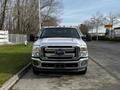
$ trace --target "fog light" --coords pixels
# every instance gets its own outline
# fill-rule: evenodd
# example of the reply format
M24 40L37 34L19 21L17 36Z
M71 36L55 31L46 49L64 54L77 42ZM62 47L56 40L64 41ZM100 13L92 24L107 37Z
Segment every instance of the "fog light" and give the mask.
M81 66L83 66L87 65L87 60L85 60L81 62Z
M39 65L39 61L35 60L33 60L33 65L38 66Z

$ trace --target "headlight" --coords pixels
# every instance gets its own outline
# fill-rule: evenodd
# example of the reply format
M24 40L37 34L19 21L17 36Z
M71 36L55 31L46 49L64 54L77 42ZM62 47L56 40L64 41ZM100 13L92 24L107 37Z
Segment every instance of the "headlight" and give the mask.
M87 47L81 47L80 50L80 56L83 57L88 57L88 52Z
M87 51L87 48L86 47L82 47L81 46L80 51Z
M32 57L40 57L41 48L38 46L33 46L32 55Z

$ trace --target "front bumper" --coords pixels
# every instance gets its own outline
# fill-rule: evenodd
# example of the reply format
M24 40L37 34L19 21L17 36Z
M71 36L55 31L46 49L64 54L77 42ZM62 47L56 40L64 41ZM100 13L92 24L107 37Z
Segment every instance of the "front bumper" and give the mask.
M51 70L58 71L63 71L67 72L65 71L70 72L68 71L72 72L70 71L74 72L73 71L77 72L80 71L84 71L88 64L88 58L84 58L80 59L77 61L43 61L38 58L32 58L32 64L33 68L39 71L53 71Z

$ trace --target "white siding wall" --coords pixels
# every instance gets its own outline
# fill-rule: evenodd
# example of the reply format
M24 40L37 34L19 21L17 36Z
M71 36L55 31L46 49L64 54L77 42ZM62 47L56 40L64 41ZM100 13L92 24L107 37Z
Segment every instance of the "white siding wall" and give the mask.
M16 44L26 43L24 42L27 41L27 35L19 34L9 34L9 42Z
M21 34L9 34L8 31L6 31L0 30L0 45L7 44L20 44L25 43L26 40L27 42L27 35Z
M1 31L0 29L0 43L5 43L9 42L9 38L8 31Z

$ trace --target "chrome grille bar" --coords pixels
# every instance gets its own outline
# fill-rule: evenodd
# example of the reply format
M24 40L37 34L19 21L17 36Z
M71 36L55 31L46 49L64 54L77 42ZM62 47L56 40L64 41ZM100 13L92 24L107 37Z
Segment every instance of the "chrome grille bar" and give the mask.
M49 46L44 48L44 53L43 51L44 55L44 58L43 56L44 60L48 61L53 60L57 61L58 60L62 60L66 61L64 60L68 61L71 60L69 61L77 59L78 54L78 50L76 50L77 48L76 47L68 46L69 47L65 46L66 47L62 46L54 46L56 47L52 46L53 47ZM64 52L64 54L62 55L57 55L56 52L58 50L63 50Z
M74 49L76 48L45 48L45 51L49 52L50 50L50 52L55 51L59 49L61 49L68 52L74 52Z

